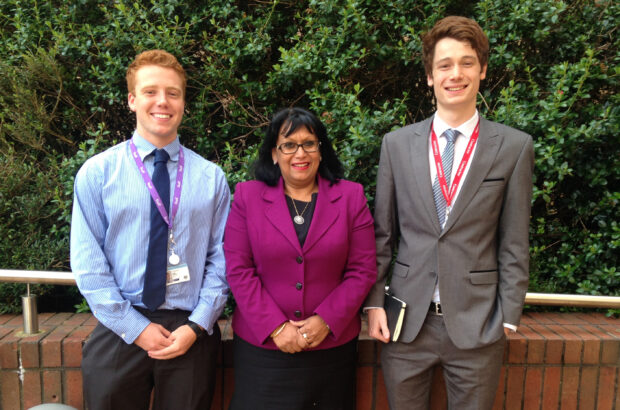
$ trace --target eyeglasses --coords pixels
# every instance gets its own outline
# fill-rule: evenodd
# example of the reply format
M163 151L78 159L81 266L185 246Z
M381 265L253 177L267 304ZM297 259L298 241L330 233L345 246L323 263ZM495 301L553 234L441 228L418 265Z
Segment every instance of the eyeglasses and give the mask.
M284 154L288 155L295 154L298 150L300 146L307 153L313 153L318 151L321 144L319 141L311 140L310 141L306 141L301 144L297 144L293 142L285 142L276 147Z

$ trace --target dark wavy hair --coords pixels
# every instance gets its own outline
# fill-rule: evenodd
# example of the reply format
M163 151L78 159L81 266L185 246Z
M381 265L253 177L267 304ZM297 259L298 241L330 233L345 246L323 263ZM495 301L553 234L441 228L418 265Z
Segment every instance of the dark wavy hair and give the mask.
M288 137L301 127L306 127L308 131L315 135L320 143L320 154L322 159L319 165L318 173L324 178L330 181L331 186L344 176L344 169L333 148L327 136L326 126L312 113L304 108L294 107L278 111L272 118L267 128L265 137L259 149L258 157L253 166L254 178L271 186L276 186L281 175L279 165L273 163L272 150L276 145L280 131L285 124L288 128L284 137Z

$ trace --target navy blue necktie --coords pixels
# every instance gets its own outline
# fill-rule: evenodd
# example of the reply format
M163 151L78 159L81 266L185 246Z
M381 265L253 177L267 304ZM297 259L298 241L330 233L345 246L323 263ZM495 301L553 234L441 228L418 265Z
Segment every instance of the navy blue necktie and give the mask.
M142 301L150 311L154 311L165 301L166 285L167 256L168 248L168 226L162 217L153 199L151 197L150 222L150 233ZM154 186L160 197L168 214L169 214L170 192L170 185L169 174L167 169L168 153L162 149L157 149L153 151L155 155L154 166L154 171L151 178Z

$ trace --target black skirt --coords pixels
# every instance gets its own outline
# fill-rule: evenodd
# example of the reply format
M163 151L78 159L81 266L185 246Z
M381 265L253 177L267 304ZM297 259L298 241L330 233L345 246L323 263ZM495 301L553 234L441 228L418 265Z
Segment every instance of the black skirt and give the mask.
M234 342L234 372L235 388L229 410L302 410L311 409L334 410L356 410L356 380L357 338L341 346L323 350L305 351L293 354L289 354L276 350L265 349L254 346L235 335Z

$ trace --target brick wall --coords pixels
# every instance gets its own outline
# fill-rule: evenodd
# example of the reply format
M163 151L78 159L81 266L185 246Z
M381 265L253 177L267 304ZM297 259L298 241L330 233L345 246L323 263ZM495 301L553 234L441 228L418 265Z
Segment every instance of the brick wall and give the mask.
M495 409L620 409L620 320L606 317L600 313L585 314L529 313L524 316L519 332L509 337L495 404ZM22 326L21 315L0 315L0 410L27 409L40 403L57 402L83 409L80 365L82 343L96 325L96 320L89 314L56 313L39 315L41 334L23 338L16 336ZM357 409L378 410L388 409L386 394L379 362L380 344L368 339L363 330L359 343ZM232 350L231 342L232 332L229 321L220 321L223 343L219 361L219 372L213 409L227 409L233 387ZM439 368L434 377L431 406L433 410L447 408L442 376Z

